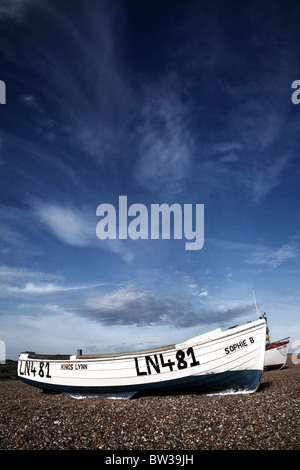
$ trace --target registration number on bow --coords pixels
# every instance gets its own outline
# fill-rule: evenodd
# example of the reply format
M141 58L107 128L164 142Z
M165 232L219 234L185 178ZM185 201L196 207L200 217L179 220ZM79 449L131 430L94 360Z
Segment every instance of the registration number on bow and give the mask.
M194 351L192 347L189 347L186 351L182 350L177 350L175 357L176 360L166 359L162 353L158 354L151 355L147 355L143 357L134 357L136 371L138 376L147 375L154 373L159 373L163 372L164 368L168 368L171 371L184 369L189 367L193 367L199 365L200 363L196 358Z
M35 377L38 376L42 378L44 377L49 378L51 378L50 371L50 366L49 362L42 362L44 361L38 362L29 361L25 360L27 361L20 361L19 370L19 374L23 376L31 376Z

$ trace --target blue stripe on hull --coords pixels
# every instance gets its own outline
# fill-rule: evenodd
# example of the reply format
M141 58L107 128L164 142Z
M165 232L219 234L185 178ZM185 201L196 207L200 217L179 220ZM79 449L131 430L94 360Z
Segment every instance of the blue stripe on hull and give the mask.
M108 387L69 386L48 384L35 381L22 377L21 380L28 384L50 392L76 393L87 394L114 394L131 392L143 395L167 395L191 393L217 393L229 391L234 392L252 392L256 390L261 382L262 370L238 370L219 373L215 373L198 376L193 376L162 382L154 382L150 384L128 385L117 387L112 386Z

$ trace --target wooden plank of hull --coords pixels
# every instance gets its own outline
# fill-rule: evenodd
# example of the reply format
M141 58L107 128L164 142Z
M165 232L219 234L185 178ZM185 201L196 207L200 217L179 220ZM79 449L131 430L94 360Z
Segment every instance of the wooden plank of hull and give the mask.
M44 360L37 359L37 355L25 353L20 354L18 370L19 376L24 382L46 390L59 391L73 393L92 393L99 394L133 392L164 394L183 393L187 392L204 393L229 390L234 391L255 391L260 383L264 359L266 324L263 319L252 323L223 332L219 330L210 338L207 334L177 345L149 350L115 355L87 356L70 356L70 360L54 359L43 355Z

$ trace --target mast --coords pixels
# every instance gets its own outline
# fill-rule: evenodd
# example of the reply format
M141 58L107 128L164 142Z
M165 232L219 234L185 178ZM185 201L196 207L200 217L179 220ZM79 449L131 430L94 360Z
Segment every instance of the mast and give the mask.
M268 322L266 326L266 340L269 344L270 340L269 333ZM254 301L256 309L257 317L260 318L259 315L257 307L256 299L255 297L254 290L252 290ZM264 318L266 321L267 322L267 318L265 311L264 313L263 313L261 318Z
M256 309L257 316L259 319L259 316L257 306L256 300L254 292L254 290L252 290L254 301Z

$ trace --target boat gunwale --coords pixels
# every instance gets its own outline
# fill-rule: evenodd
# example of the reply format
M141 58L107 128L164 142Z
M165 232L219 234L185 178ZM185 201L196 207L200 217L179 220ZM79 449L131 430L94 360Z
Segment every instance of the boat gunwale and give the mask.
M117 357L144 354L149 354L162 351L174 350L176 347L176 343L171 345L164 346L143 350L139 350L127 352L101 354L81 355L83 354L71 355L49 354L41 354L33 352L25 352L22 354L28 354L28 359L37 359L44 360L46 359L60 361L70 360L74 360L73 358L85 360L92 359L110 358Z
M76 354L76 359L96 359L117 357L134 355L149 354L158 352L163 351L173 350L176 349L176 344L172 344L172 345L157 347L149 349L142 350L138 350L127 352L101 354L81 355Z
M266 351L278 348L279 347L283 346L290 343L290 337L288 337L274 342L273 342L266 346Z

